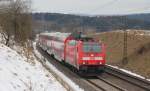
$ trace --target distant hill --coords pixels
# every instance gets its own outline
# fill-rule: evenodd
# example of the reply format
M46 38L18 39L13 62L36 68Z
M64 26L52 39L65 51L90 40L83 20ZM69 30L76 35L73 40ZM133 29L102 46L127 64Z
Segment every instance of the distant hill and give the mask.
M150 13L145 13L147 14L140 14L128 15L128 18L131 19L136 19L144 21L146 21L150 22Z
M150 28L150 14L139 14L123 16L97 16L93 17L87 16L82 16L66 14L52 13L34 13L33 15L32 13L34 23L34 27L37 31L37 29L44 30L51 30L68 31L73 31L78 30L87 31L98 31L96 32L104 31L108 31L120 29L126 29L124 28L131 29L144 29L149 30Z

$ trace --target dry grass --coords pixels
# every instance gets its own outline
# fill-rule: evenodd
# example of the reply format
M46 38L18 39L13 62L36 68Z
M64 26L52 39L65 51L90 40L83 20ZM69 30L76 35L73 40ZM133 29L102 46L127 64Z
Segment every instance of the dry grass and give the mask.
M148 78L150 78L150 36L143 36L136 33L140 33L136 31L129 31L128 34L128 63L126 65L122 64L123 52L123 42L124 44L123 37L123 32L111 32L103 33L95 35L93 36L96 38L100 39L106 44L107 58L107 64L116 65L121 67L127 69L144 76ZM141 34L141 31L140 32Z

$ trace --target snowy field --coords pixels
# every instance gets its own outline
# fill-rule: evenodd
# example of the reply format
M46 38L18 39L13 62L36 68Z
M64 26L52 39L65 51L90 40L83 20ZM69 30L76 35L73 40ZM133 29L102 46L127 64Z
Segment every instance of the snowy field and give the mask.
M42 66L34 57L35 65L31 64L28 63L26 57L22 56L15 51L6 46L2 44L0 44L0 91L66 91L66 90L46 69L42 67Z

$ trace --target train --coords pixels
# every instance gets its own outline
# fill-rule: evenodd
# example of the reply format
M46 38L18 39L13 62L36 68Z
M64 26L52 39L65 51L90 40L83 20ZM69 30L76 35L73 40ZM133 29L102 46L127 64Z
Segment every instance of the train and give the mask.
M38 37L38 46L48 53L61 62L68 64L79 72L84 73L99 73L104 71L105 67L106 58L105 47L104 43L103 43L100 41L82 34L81 32L71 33L70 33L52 32L50 33L40 33Z

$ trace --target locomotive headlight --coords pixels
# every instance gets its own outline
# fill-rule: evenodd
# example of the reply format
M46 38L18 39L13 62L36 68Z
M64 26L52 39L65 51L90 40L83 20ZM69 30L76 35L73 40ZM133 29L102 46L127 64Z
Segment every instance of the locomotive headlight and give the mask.
M99 64L102 64L102 62L99 62Z
M82 60L90 60L90 57L82 57Z
M85 64L85 62L82 63Z
M103 57L95 57L95 60L103 60Z

